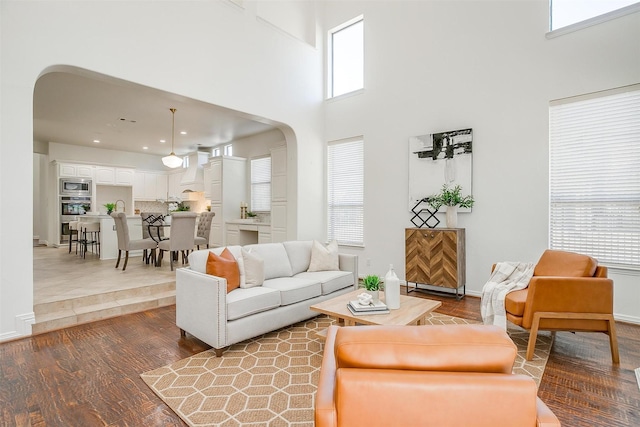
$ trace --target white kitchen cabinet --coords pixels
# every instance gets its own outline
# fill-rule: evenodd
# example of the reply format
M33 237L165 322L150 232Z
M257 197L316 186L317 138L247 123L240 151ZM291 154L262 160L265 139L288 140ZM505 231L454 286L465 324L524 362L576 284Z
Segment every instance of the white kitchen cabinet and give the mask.
M115 185L129 186L133 186L134 176L134 169L126 168L115 168Z
M146 201L165 200L167 197L167 188L168 178L166 174L162 172L158 172L136 171L134 177L134 184L133 188L134 192L134 199L140 201Z
M94 167L90 165L75 164L65 163L60 163L58 166L58 177L76 177L92 179L94 172Z
M167 193L168 195L168 199L176 201L181 200L181 194L182 192L180 188L180 183L182 178L183 172L181 171L179 172L173 172L168 175L168 189Z
M240 203L247 200L247 162L245 158L225 156L212 159L209 163L211 178L211 210L217 213L212 222L211 243L215 245L228 245L227 238L227 231L225 225L226 221L240 218Z
M110 185L129 186L133 186L134 182L134 169L102 166L96 166L95 171L95 180L97 185Z
M226 229L226 245L229 246L236 245L240 245L239 233L239 229L238 225L234 224L227 224Z
M270 243L272 242L271 233L271 226L269 225L259 225L258 228L258 243Z
M271 150L271 233L270 237L272 242L282 242L287 240L288 233L287 232L287 149L285 145Z
M204 199L209 200L211 199L211 195L212 177L213 173L212 170L211 165L212 164L208 163L203 166L204 193Z
M286 146L284 146L271 149L271 168L272 202L283 201L287 201L287 151Z

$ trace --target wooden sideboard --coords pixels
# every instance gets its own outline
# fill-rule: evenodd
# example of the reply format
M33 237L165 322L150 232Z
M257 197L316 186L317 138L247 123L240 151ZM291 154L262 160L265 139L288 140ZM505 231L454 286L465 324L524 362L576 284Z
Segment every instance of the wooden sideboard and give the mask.
M440 287L444 293L455 295L458 300L464 297L466 281L465 270L465 229L457 228L406 228L405 233L405 265L407 289L407 294L413 290L434 291L440 290L420 288L419 284L428 285L432 287ZM415 283L415 288L409 289L409 282Z

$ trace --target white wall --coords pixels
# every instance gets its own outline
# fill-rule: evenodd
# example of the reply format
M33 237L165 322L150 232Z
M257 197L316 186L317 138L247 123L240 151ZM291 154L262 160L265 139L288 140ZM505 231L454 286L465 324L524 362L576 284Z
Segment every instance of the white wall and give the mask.
M479 295L494 261L536 261L548 244L548 104L554 99L640 82L640 12L550 40L545 39L548 23L548 3L544 1L450 1L388 2L364 1L360 2L327 2L324 28L331 28L360 14L365 14L365 89L362 94L326 102L326 137L328 141L359 135L365 137L365 249L350 251L360 255L360 272L383 274L392 262L399 276L404 279L404 227L413 227L408 210L407 146L409 136L473 127L473 194L476 200L473 213L459 215L459 226L466 228L467 294ZM640 322L639 276L610 271L615 283L615 311L617 318Z
M315 206L314 213L295 221L296 230L304 230L298 234L318 234L322 200L309 195L321 193L321 181L316 179L322 172L322 51L321 40L315 48L256 18L256 2L244 1L244 9L223 0L203 2L119 2L103 1L81 2L54 1L40 2L0 1L0 25L2 32L0 55L0 91L2 98L0 117L0 197L4 200L21 200L25 186L32 189L33 171L32 159L33 145L33 89L39 75L50 70L74 71L64 66L78 67L287 124L286 140L307 174L296 181L298 165L292 163L291 206L294 217L299 204ZM7 217L0 213L0 340L30 333L30 325L33 321L32 224L32 202L30 197L25 202L25 215Z

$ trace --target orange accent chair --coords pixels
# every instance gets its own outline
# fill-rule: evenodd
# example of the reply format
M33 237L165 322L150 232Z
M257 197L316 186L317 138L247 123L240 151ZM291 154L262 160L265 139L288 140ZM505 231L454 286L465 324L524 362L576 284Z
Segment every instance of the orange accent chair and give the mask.
M529 361L533 357L538 330L557 331L603 332L609 335L610 345L613 363L620 363L613 310L613 281L607 277L607 267L597 265L597 260L586 255L556 250L545 250L534 269L534 273L528 288L508 293L505 299L506 319L530 331L526 357Z
M543 427L560 426L560 422L550 409L537 397L537 388L533 379L527 376L511 374L517 350L506 332L495 326L482 325L442 325L438 326L373 326L329 327L315 402L315 427L431 426L444 427L474 426L479 427L520 426Z

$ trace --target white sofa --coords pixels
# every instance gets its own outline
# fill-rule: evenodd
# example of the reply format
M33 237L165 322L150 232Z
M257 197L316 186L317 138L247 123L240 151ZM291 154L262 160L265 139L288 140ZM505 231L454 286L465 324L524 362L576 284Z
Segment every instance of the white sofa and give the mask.
M357 255L339 254L339 270L308 272L312 250L312 241L287 241L289 242L245 245L245 249L264 260L264 282L261 286L235 289L228 293L226 279L206 274L206 265L209 252L220 254L224 248L216 248L191 252L189 256L189 267L176 269L176 323L184 337L185 331L212 346L216 351L216 356L221 356L223 349L233 344L313 317L319 314L310 310L309 306L347 292L357 289L358 265ZM244 270L240 245L227 247L239 262L240 276L243 283Z

